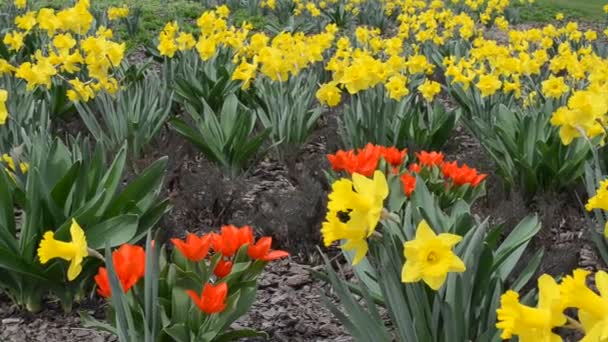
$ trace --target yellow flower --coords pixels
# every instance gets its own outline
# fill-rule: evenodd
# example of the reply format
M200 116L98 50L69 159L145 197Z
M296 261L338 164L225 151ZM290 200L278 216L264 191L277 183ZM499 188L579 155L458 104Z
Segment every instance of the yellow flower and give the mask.
M336 82L330 82L320 86L316 93L316 97L321 104L326 104L330 107L334 107L334 106L338 105L341 100L341 90L336 86Z
M37 23L36 18L36 12L32 11L30 11L20 16L15 17L15 23L17 27L25 31L28 31L32 29L36 24Z
M21 9L25 8L27 4L27 0L14 0L14 4L16 8Z
M241 89L245 90L249 88L252 80L255 78L258 65L257 61L254 57L253 63L248 63L244 57L241 62L234 71L232 75L232 80L239 80L243 81Z
M595 195L589 199L585 207L587 211L592 211L593 209L597 209L608 210L608 178L600 183Z
M449 272L464 272L466 267L462 260L450 250L451 248L463 238L453 234L443 233L436 235L427 222L423 220L418 224L415 240L404 242L404 253L406 260L402 272L402 282L406 283L415 282L422 280L434 290L438 290L442 286L446 279Z
M560 289L565 307L573 307L578 309L578 316L583 327L586 335L581 341L584 342L608 341L608 273L601 271L597 272L595 278L596 285L599 291L599 295L594 292L586 286L586 278L589 272L582 269L575 269L572 276L566 276L563 280Z
M23 47L25 34L17 31L13 31L8 33L4 36L3 42L9 49L9 51L18 51Z
M177 44L177 48L181 51L183 51L191 49L195 46L196 42L196 41L192 34L184 32L181 32L175 40Z
M556 77L552 75L549 78L541 83L542 87L542 92L545 97L558 98L562 96L562 95L570 90L569 86L565 84L563 77Z
M127 17L129 14L129 8L125 6L121 6L123 7L112 7L108 8L107 12L108 18L111 21Z
M196 48L199 54L200 58L204 61L206 61L210 59L215 54L216 50L216 42L212 39L207 39L202 36L199 39L198 43L196 44Z
M359 263L367 253L368 247L366 239L374 232L380 218L383 208L383 203L388 195L388 185L384 173L376 169L372 180L354 172L351 180L342 178L332 184L332 191L329 196L328 213L321 229L325 246L329 246L336 240L346 240L345 244L341 246L342 250L356 250L353 265Z
M8 169L11 173L16 171L15 167L15 163L13 159L10 155L5 153L1 156L1 160L7 165ZM26 162L21 162L19 165L20 170L23 174L27 173L27 172L29 168L29 164L25 163Z
M425 100L429 102L433 101L434 97L441 91L441 87L440 84L434 81L430 81L429 79L426 79L423 84L418 87L418 90L422 95L425 99Z
M389 91L389 97L394 100L399 101L403 97L409 95L409 90L406 85L407 83L407 78L401 74L397 74L389 78L388 82L385 84L385 88Z
M224 19L228 17L230 13L230 9L226 5L222 5L222 6L217 7L216 12L220 18L224 18Z
M555 19L558 20L563 20L564 18L564 14L560 12L556 14Z
M8 118L8 111L6 106L6 102L8 98L8 93L5 89L0 89L0 125L5 125Z
M476 87L480 90L482 97L490 96L497 92L502 86L502 83L497 76L489 74L491 75L481 75L479 79L478 83L476 83Z
M55 240L53 231L46 231L41 241L37 252L41 263L45 264L50 260L56 258L60 258L70 262L70 265L67 272L68 280L72 281L79 275L82 270L82 264L83 260L88 254L86 238L84 232L75 219L72 219L72 223L70 227L71 242L66 242Z
M496 312L498 321L495 326L503 331L500 338L504 339L509 339L514 335L519 335L519 342L548 342L561 341L560 337L552 332L553 327L558 327L566 323L566 316L562 313L563 307L560 298L560 288L552 277L545 274L538 278L539 296L538 304L536 308L526 306L519 303L519 295L514 291L510 290L501 296L501 306Z

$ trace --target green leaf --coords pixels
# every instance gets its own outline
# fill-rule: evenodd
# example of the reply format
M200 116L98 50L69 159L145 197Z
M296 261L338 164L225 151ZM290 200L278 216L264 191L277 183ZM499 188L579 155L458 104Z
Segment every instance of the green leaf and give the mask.
M128 214L114 217L90 227L86 227L86 233L88 246L93 249L102 249L106 244L113 247L129 242L136 234L139 220L138 216L133 214Z

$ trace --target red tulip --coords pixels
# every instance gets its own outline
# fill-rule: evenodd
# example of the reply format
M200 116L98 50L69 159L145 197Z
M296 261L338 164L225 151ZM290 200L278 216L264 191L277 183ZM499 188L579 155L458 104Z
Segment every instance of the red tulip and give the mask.
M219 252L225 257L229 257L235 254L241 246L248 244L252 244L254 240L253 233L253 229L249 226L245 226L241 228L238 228L232 225L221 226L221 234L213 234L211 240L214 251Z
M289 256L288 252L280 250L271 251L272 237L261 237L256 243L249 246L247 252L247 253L251 259L255 260L270 261Z
M124 244L117 250L112 253L112 259L115 271L124 293L128 292L145 274L145 250L139 246ZM111 289L107 269L104 267L100 267L97 274L94 279L98 287L97 293L106 298L111 297Z
M207 257L211 243L211 235L207 234L199 237L194 234L188 234L185 241L175 238L171 239L172 242L179 251L189 260L196 262L200 261Z
M432 152L422 151L417 153L416 154L416 155L421 165L430 167L440 165L443 161L444 157L443 153L434 151Z
M199 296L197 292L190 290L186 291L187 295L191 297L196 306L202 311L208 314L218 313L223 311L226 306L226 299L228 291L227 283L221 283L215 286L209 283L206 283L203 288L201 296Z
M220 278L222 278L230 274L232 267L233 263L231 261L225 260L219 260L213 271L216 276Z

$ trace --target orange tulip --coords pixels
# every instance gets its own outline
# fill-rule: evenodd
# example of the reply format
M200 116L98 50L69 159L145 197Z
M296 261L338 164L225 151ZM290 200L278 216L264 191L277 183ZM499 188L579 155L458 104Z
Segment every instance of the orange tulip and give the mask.
M187 290L186 293L200 310L208 314L218 313L223 311L226 306L226 299L228 291L227 283L221 283L215 286L209 283L206 283L203 288L201 295L199 297L198 293L192 290Z
M124 244L117 250L112 253L112 259L115 271L124 293L127 293L145 274L145 250L139 246ZM111 297L111 289L107 269L104 267L100 267L97 274L94 279L98 287L97 293L106 298Z
M189 260L196 262L200 261L207 257L211 244L211 240L212 236L209 234L204 235L200 237L190 233L186 237L185 241L175 238L171 239L172 242L179 251Z
M270 261L289 256L288 252L280 250L271 250L272 238L270 237L261 237L255 244L249 245L247 253L251 259L255 260Z

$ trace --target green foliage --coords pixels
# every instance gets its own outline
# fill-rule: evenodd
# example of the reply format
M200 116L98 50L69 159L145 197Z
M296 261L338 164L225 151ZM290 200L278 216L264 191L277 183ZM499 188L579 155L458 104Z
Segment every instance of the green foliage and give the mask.
M489 100L481 100L479 93L470 90L465 93L459 86L452 89L453 96L462 106L464 122L468 129L479 141L498 167L498 173L502 178L507 189L518 186L529 200L537 193L546 190L561 190L576 183L583 175L585 162L590 156L592 147L585 141L580 139L566 146L561 143L558 129L550 124L550 117L558 106L549 100L536 107L520 108L509 109L509 102L500 96L496 97L492 96Z
M514 273L515 267L530 241L541 228L537 217L527 217L516 226L499 245L498 238L502 232L501 228L490 229L487 220L476 223L470 215L468 206L463 203L458 204L448 213L442 212L422 181L418 183L414 196L404 210L391 214L392 218L382 221L381 236L369 239L370 247L367 262L354 266L357 283L350 283L344 280L335 272L327 258L325 258L328 279L340 301L342 309L326 299L326 304L357 341L387 340L412 341L500 341L499 334L495 326L496 310L499 306L499 297L507 287L519 291L534 274L542 257L542 249L536 253L523 271ZM437 233L449 233L461 235L463 239L455 248L455 252L467 266L464 273L450 273L445 283L438 291L434 291L421 282L402 284L400 276L404 263L403 248L404 242L414 239L417 225L424 218ZM384 322L379 313L380 308L387 309L390 322Z
M240 86L240 82L232 80L231 77L235 66L230 60L230 55L228 51L222 51L209 61L202 61L196 52L186 52L178 58L177 64L173 65L175 59L169 61L165 68L167 68L166 73L170 72L178 99L184 106L188 105L201 114L204 110L205 106L209 106L213 111L218 112L228 95L236 92Z
M191 119L192 124L178 118L171 120L171 124L174 129L197 147L210 160L217 163L233 177L247 169L250 163L259 151L262 145L270 133L270 128L256 134L256 119L254 111L242 105L233 93L226 97L222 107L216 112L201 98L196 107L187 102L185 108ZM202 109L197 108L202 105Z
M322 113L322 108L314 104L317 79L317 73L313 70L309 72L303 72L282 82L275 82L263 77L255 83L255 92L261 104L257 109L257 115L264 128L271 130L270 139L277 148L280 156L299 151L300 147L305 144L316 126L318 120Z
M360 92L351 97L351 102L345 108L341 122L340 133L344 147L350 148L363 147L369 142L385 146L395 146L399 148L408 148L412 150L437 150L441 149L449 137L459 117L455 111L447 111L443 105L436 101L432 104L427 103L418 98L413 92L398 101L388 98L383 87L377 87Z
M140 80L134 82L128 87L119 89L117 93L112 95L105 93L101 93L93 100L87 103L77 102L76 107L85 125L94 138L101 143L106 151L116 151L126 143L130 153L130 157L134 160L138 158L147 144L150 143L163 126L171 112L173 101L173 94L161 80L149 72Z
M7 153L13 149L18 148L25 143L30 141L32 137L40 133L45 133L50 132L51 126L49 107L45 100L36 98L34 94L26 90L24 81L5 76L0 79L0 88L7 90L9 94L6 105L9 113L9 117L6 123L0 130L0 152Z
M31 311L39 310L41 297L49 291L58 297L66 310L70 309L74 298L86 290L97 263L89 258L85 260L82 273L76 280L68 283L65 279L66 261L54 260L43 266L39 263L36 250L44 232L48 230L54 231L56 239L69 240L68 230L73 218L84 228L89 248L100 249L107 243L113 246L141 239L169 209L169 201L160 199L160 190L167 159L162 159L154 163L139 175L123 186L122 182L125 173L126 147L122 148L111 163L106 163L102 149L99 145L93 152L87 141L74 140L69 148L58 139L50 141L46 136L36 138L21 156L13 155L14 163L29 162L29 169L25 175L18 167L11 171L3 168L0 172L0 196L3 200L0 204L0 285L15 303L26 306ZM22 211L23 222L16 222L14 211Z

